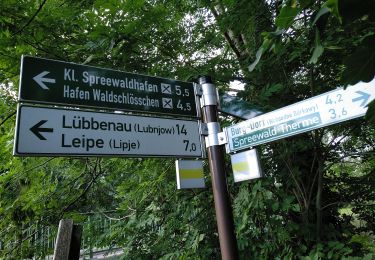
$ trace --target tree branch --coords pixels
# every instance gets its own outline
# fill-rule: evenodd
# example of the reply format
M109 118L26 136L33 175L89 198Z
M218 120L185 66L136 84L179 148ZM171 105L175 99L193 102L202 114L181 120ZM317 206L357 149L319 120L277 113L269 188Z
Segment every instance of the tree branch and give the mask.
M39 233L39 230L36 230L36 231L32 233L25 238L23 239L14 247L7 253L5 254L10 255L11 255L15 249L16 249L22 245L22 243L31 238L36 234Z
M106 218L110 220L121 221L134 215L136 213L134 212L128 215L118 218L114 218L107 215L103 212L100 213L106 217Z
M101 170L100 165L99 167L99 171L95 176L95 172L98 167L98 164L100 164L100 158L97 158L96 161L96 163L94 167L94 175L81 194L77 197L70 203L65 207L62 209L61 214L62 214L73 205L88 192L91 187L95 182L98 177L103 173Z
M228 29L227 31L223 32L225 38L232 49L236 55L239 60L242 60L247 52L246 51L241 51L241 45L243 45L235 36L232 30ZM213 15L218 22L219 16L219 12L214 8L221 9L221 7L217 5L214 7L210 7L210 9Z
M46 164L52 160L57 158L55 157L52 158L50 158L45 161L42 163L36 166L26 170L25 173L29 172Z
M299 183L294 174L292 169L290 167L288 163L281 153L277 150L281 158L285 164L296 186L298 190L301 195L300 195L304 202L306 207L308 204L308 202L306 196L306 190L304 186Z
M0 126L1 126L9 119L16 114L16 111L12 111L14 112L10 112L12 113L8 115L0 124Z
M38 9L25 25L19 30L12 35L14 36L22 32L27 26L31 24L31 23L35 18L41 10L44 5L45 4L47 0L44 0L40 5Z

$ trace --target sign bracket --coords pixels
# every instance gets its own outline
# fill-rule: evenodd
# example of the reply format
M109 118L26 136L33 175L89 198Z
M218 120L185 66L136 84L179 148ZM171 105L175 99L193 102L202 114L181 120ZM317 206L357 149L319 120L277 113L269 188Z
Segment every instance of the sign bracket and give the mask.
M201 101L201 106L202 108L206 106L214 105L219 107L219 97L218 92L214 84L208 83L201 85L202 92Z
M205 137L206 148L214 146L218 146L227 144L228 142L228 140L226 136L225 132L221 132L219 133L209 134L209 135Z
M206 136L208 135L208 128L207 123L205 123L201 122L200 125L200 126L199 130L201 135Z
M202 85L195 83L194 84L195 95L200 97L204 94L203 93Z
M220 126L218 122L210 122L208 123L204 123L203 126L202 135L206 136L205 137L206 148L218 145L223 145L227 143L228 141L225 132L220 132Z

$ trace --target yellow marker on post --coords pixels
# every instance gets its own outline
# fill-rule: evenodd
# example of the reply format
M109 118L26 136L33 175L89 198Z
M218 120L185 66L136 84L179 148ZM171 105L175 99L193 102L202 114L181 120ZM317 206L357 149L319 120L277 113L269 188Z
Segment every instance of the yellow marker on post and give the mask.
M198 160L176 160L176 175L177 187L178 189L199 188L205 188L203 169L203 162Z
M256 149L252 149L247 151L231 155L232 168L235 182L239 182L258 178L262 177L262 172Z

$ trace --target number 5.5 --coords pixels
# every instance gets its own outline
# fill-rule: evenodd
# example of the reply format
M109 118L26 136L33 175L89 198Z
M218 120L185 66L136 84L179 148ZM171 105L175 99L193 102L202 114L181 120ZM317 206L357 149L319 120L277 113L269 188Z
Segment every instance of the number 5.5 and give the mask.
M181 95L182 91L181 93L181 86L177 85L176 84L175 89L177 95Z

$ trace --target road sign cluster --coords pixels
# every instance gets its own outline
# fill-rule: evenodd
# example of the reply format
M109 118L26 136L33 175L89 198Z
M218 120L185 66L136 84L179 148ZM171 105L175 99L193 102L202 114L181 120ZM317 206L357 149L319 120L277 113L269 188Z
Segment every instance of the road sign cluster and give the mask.
M185 121L159 118L131 117L110 113L87 112L74 110L45 108L21 105L18 114L17 137L15 151L15 155L32 154L54 154L101 155L113 154L120 155L201 157L202 153L198 121L196 94L193 83L129 73L59 61L23 56L22 61L20 87L20 101L30 103L119 110L150 114L163 114L171 116L187 117L191 118ZM362 116L366 113L368 103L375 98L375 79L368 83L361 82L345 89L340 88L253 118L224 129L228 140L227 151L234 152L297 134ZM121 144L122 149L117 149L120 137L109 137L119 135L118 127L124 129ZM74 136L71 131L79 132L82 137L71 137L68 145L68 133ZM118 118L123 118L132 122L122 123ZM68 118L72 120L70 128L66 126ZM113 122L102 120L104 115ZM157 147L163 147L167 143L166 149L153 149ZM147 121L154 122L145 128ZM109 130L112 122L115 127ZM144 149L149 145L148 152Z
M23 104L19 106L17 120L17 129L14 154L20 156L41 156L45 155L72 156L123 156L146 157L152 156L159 157L202 157L202 152L195 91L193 83L129 73L53 60L24 56L22 60L19 98L21 102L63 106L65 108L45 107ZM69 109L65 106L130 111L145 114L153 114L174 116L190 118L186 120L144 116L126 115L121 112L104 113L99 111L85 111L81 109Z
M47 107L24 104L18 105L17 122L14 155L21 156L109 156L203 158L201 134L200 128L206 134L208 151L215 201L221 250L229 258L237 258L233 221L227 211L230 207L228 190L226 186L225 164L222 150L218 146L225 143L227 137L227 152L236 154L231 157L236 182L261 177L261 168L255 151L236 153L254 146L351 119L362 116L366 113L368 104L375 98L375 79L369 83L359 83L346 89L338 89L253 118L227 128L221 134L216 109L207 108L217 104L216 89L209 79L201 77L201 91L195 91L194 85L190 83L70 63L24 56L22 59L19 97L22 103L47 104ZM178 188L193 188L204 187L203 167L202 162L193 161L177 163L177 176ZM202 109L209 120L204 125L200 126L196 98L197 92L202 95ZM123 111L132 111L143 114L158 114L188 118L184 119L161 118L142 115L126 114ZM110 113L97 111L99 109L121 110ZM235 109L228 112L233 115L238 114ZM251 109L252 114L260 114L257 110ZM91 112L84 108L96 109ZM256 169L250 168L256 165Z

